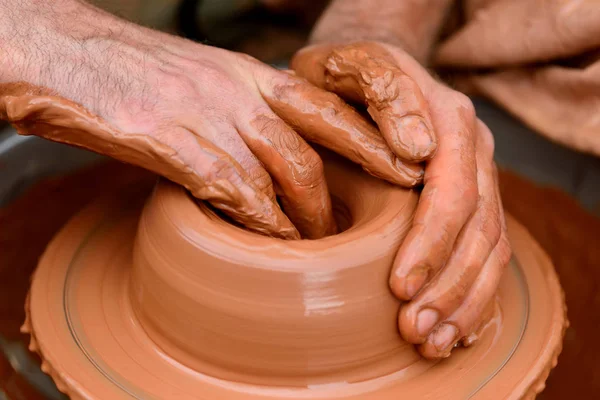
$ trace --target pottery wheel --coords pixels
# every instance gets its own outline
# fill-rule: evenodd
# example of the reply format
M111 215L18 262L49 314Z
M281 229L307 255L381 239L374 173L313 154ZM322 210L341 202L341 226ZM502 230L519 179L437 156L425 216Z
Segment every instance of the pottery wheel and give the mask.
M456 349L450 358L436 363L424 360L398 334L395 321L398 304L386 287L394 251L410 226L410 208L415 206L417 194L385 184L341 162L325 162L327 178L341 224L349 228L340 234L316 241L285 241L261 237L223 221L207 207L192 200L182 188L161 180L149 197L149 189L143 185L99 198L70 220L49 245L33 277L27 307L28 318L23 329L31 334L30 349L41 354L43 371L51 375L59 389L74 399L349 399L380 400L406 398L449 399L500 399L533 398L541 389L559 353L566 323L562 291L549 259L521 225L509 216L508 225L514 256L501 281L492 318L473 347ZM377 194L370 211L357 211L346 199L370 192ZM335 282L347 279L353 282L338 290ZM372 269L362 276L365 265Z

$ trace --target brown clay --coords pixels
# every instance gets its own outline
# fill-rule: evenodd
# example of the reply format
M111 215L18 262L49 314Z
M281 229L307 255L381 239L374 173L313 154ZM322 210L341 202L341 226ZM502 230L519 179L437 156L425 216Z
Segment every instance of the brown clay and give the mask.
M559 283L546 256L519 225L511 219L508 223L518 264L512 264L502 279L493 318L475 347L458 351L448 360L436 364L420 359L413 348L400 339L395 321L399 305L387 288L387 279L395 251L407 229L416 200L414 193L383 183L336 159L327 159L325 169L335 204L341 210L338 225L349 228L337 235L315 241L285 241L259 236L228 224L209 209L191 199L183 189L164 181L156 187L136 224L148 185L131 186L118 197L107 194L72 219L50 244L34 277L28 306L30 318L23 329L33 334L31 348L43 354L43 367L73 399L121 399L133 395L160 398L261 399L302 398L395 399L401 394L419 398L488 398L491 392L498 398L530 397L539 391L560 349L564 319Z
M547 382L547 389L539 395L538 399L563 399L574 394L578 398L591 398L600 390L597 379L598 369L597 313L590 312L590 304L594 304L600 275L596 267L600 262L600 251L595 241L600 233L600 220L582 209L574 199L555 189L537 187L516 175L500 171L500 181L505 209L523 223L552 259L566 294L569 310L570 327L567 331L559 362ZM4 338L19 340L19 328L25 316L23 306L29 285L29 277L49 240L72 215L101 194L121 190L146 174L142 171L117 163L103 164L64 177L45 180L14 201L10 206L0 209L0 225L7 228L1 230L0 273L0 330ZM12 367L0 357L0 380L5 392L10 385L13 391L27 392L31 385L17 386ZM43 205L38 201L44 199Z
M296 54L292 61L292 66L298 73L316 85L338 94L343 98L358 104L364 104L371 118L377 125L388 146L403 159L424 160L432 157L437 147L437 141L431 121L428 104L416 82L398 67L391 54L387 53L383 47L361 43L345 46L327 45L307 47Z

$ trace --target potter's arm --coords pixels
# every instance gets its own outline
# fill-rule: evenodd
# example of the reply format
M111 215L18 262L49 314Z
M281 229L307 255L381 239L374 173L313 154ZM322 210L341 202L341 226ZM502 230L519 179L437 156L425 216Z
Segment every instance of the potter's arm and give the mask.
M0 118L12 122L21 134L33 134L52 140L85 148L153 171L187 187L195 197L208 201L248 228L266 234L286 238L298 238L298 231L306 238L318 238L335 232L336 228L321 161L306 141L315 142L353 160L375 175L404 186L413 186L422 180L423 167L414 163L408 148L406 162L397 158L372 126L336 96L311 85L301 78L274 69L250 57L203 45L133 24L102 11L80 0L0 0ZM283 206L283 212L279 207L274 188Z
M391 44L402 48L423 64L428 60L433 45L448 13L455 0L334 0L322 16L315 27L311 36L311 43L336 42L347 42L359 40L372 40Z

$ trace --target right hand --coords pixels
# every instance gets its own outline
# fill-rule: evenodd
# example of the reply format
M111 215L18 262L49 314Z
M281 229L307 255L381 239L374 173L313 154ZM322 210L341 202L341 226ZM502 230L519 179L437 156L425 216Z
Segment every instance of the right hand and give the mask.
M468 98L437 81L413 58L401 48L381 42L362 41L344 44L325 43L307 47L296 54L291 63L295 70L315 85L334 92L353 103L363 103L390 145L399 155L411 148L423 148L423 130L413 130L415 117L424 122L437 141L437 154L426 161L424 184L410 230L404 238L392 267L390 282L391 291L403 302L399 314L399 330L405 340L418 345L418 351L425 357L435 359L449 356L456 343L471 344L477 339L479 329L490 317L489 311L502 274L511 256L494 160L494 142L491 132L476 116L472 103Z
M399 185L411 187L421 182L424 169L409 156L407 162L398 159L375 128L337 96L311 85L303 79L267 66L250 57L202 45L127 23L92 9L98 15L89 19L89 24L100 23L102 28L61 26L47 49L48 60L32 60L32 45L20 52L15 52L12 82L25 81L27 85L4 85L0 89L0 116L15 124L21 133L32 133L49 139L82 147L152 170L187 187L195 197L206 200L252 230L277 237L290 238L316 238L335 233L336 229L321 160L305 139L327 147L360 164L371 173ZM8 104L20 99L36 104L17 114ZM99 33L105 26L123 27L122 31L113 28L111 37ZM73 103L56 107L57 95ZM38 127L50 125L52 129L31 129L33 120ZM78 130L64 124L74 120L78 121ZM285 215L278 206L276 194L280 196ZM32 64L22 67L18 60L29 60ZM37 69L45 65L50 71Z

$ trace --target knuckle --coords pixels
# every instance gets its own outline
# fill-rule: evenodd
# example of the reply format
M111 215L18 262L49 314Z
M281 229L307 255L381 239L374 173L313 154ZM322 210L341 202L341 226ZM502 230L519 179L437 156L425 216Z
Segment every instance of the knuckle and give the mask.
M454 238L456 235L454 227L450 224L447 223L440 226L439 232L436 241L439 246L444 249L449 249L452 245L454 241Z
M301 153L299 157L299 161L294 165L294 176L298 186L309 188L317 187L320 183L324 181L324 166L323 162L316 152L307 146Z
M267 171L257 162L253 168L247 169L245 171L248 175L251 182L256 186L258 190L264 191L266 193L270 193L273 189L273 185L271 177Z
M452 92L452 100L456 107L462 111L466 117L468 117L470 121L475 121L475 116L476 114L474 105L470 98L464 94L460 92Z
M194 87L195 83L191 76L190 76L182 70L164 70L159 72L159 78L161 83L164 87L166 91L175 94L179 93L182 91L188 92L190 88Z
M268 142L270 147L279 154L281 158L287 165L284 175L280 177L292 185L288 188L294 192L319 187L324 180L324 166L322 160L314 150L294 131L282 120L274 116L272 117L263 116L257 119L257 129L264 140Z
M276 74L268 78L268 86L272 88L273 98L278 101L286 103L290 101L291 98L293 98L297 91L297 86L301 83L296 79L291 79L287 77L282 77Z
M257 131L261 136L270 140L275 140L279 139L282 143L270 143L274 145L278 144L286 146L281 137L280 133L282 122L280 119L274 116L268 116L273 112L265 106L256 107L251 114L256 116L253 121Z
M228 179L235 178L234 174L232 174L233 170L233 160L229 156L221 155L213 161L210 165L207 170L207 180L209 184L213 183L221 179Z
M502 234L502 235L496 247L496 253L498 260L502 266L506 266L509 263L512 256L512 249L510 243L506 234Z
M429 176L425 183L425 187L440 188L439 194L434 191L428 193L435 193L435 195L431 195L430 201L435 202L435 206L439 215L450 216L455 216L458 209L461 213L472 214L477 207L479 200L478 186L475 179L471 178L470 174L462 174L460 179L455 179L450 183L446 175L441 175ZM422 201L424 195L422 193Z
M242 52L233 52L236 56L235 60L237 61L240 66L245 67L247 66L243 62L252 64L258 66L262 66L263 64L257 59L253 56Z
M488 216L484 216L484 222L480 228L480 232L484 240L487 242L491 250L498 244L502 231L501 223L497 217Z
M464 184L460 185L458 189L459 200L463 205L464 209L472 211L476 209L479 202L480 196L478 191L478 187L474 182L470 182L467 179Z
M478 127L478 147L482 149L485 153L485 154L489 156L493 156L495 149L495 141L493 135L491 131L482 121L478 119L477 121Z

